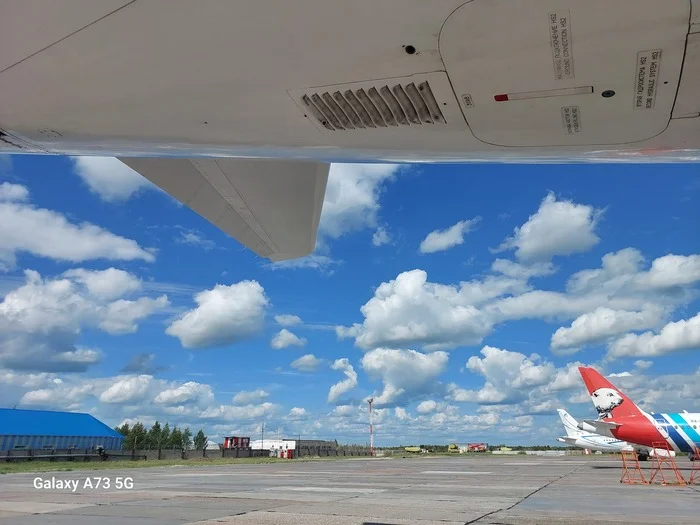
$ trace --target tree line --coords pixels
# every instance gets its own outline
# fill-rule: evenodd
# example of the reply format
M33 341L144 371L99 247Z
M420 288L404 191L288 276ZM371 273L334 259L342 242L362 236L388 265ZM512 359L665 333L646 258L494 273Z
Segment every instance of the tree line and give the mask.
M181 429L176 426L170 427L168 422L163 426L157 421L149 428L139 421L131 426L126 423L114 429L125 437L123 444L124 449L130 450L141 449L183 449L188 450L192 449L201 450L207 446L208 440L202 429L193 436L189 427Z

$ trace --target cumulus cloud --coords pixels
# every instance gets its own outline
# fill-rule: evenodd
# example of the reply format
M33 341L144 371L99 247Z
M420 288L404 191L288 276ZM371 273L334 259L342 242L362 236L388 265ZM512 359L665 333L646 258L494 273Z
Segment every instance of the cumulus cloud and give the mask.
M135 300L128 300L120 299L108 304L102 308L102 318L98 325L102 330L112 335L133 333L137 331L138 327L138 322L154 313L167 307L170 303L166 296L156 298L142 297Z
M700 281L700 274L696 269L696 256L663 256L652 261L649 270L642 254L636 249L628 248L603 255L600 267L576 272L567 280L563 291L533 289L528 279L553 273L555 269L550 262L535 262L521 263L497 259L485 275L455 284L430 283L425 270L415 269L401 273L393 280L381 283L375 290L374 295L360 309L364 320L349 326L336 326L338 338L354 338L356 345L364 350L380 347L419 346L426 350L445 349L478 344L500 324L513 320L538 319L552 323L572 320L571 325L561 327L552 336L552 348L560 353L572 353L585 345L604 342L630 330L657 328L680 306L691 303L698 295L697 285Z
M372 236L372 242L373 246L378 247L387 244L391 244L391 237L388 231L385 227L379 226Z
M300 347L304 346L307 342L306 338L301 338L296 335L290 331L288 329L284 328L274 335L270 343L271 347L275 349L282 349L291 346L296 346Z
M193 403L208 403L214 401L214 395L210 386L191 381L186 382L186 383L163 390L154 397L154 403L166 405L179 405Z
M399 170L401 165L391 164L331 164L328 181L319 228L320 235L327 238L336 239L347 233L368 228L376 228L378 213L380 209L380 196L385 183L393 179Z
M99 299L106 300L112 300L123 296L141 289L141 281L134 275L122 270L114 268L98 271L79 268L64 272L65 276L85 285L90 294Z
M292 407L288 413L288 417L292 419L299 419L304 418L308 416L308 413L305 408L301 407Z
M0 185L0 201L8 202L12 201L19 202L28 200L29 196L29 192L27 188L21 185L5 182Z
M298 316L289 314L282 314L274 316L274 321L282 326L287 327L297 325L302 323L302 319Z
M463 344L477 344L492 330L493 324L490 318L477 308L477 304L508 291L523 288L523 283L507 278L488 278L484 281L463 283L458 287L427 282L427 272L420 270L412 270L398 275L396 279L380 285L373 296L361 309L365 319L363 324L349 328L339 327L336 333L341 337L355 336L357 345L364 349L386 346L400 346L406 344L420 345L429 349L454 347Z
M552 335L551 342L552 349L576 348L605 341L613 337L631 330L640 330L655 326L660 322L664 314L664 310L650 304L645 310L637 311L614 310L604 307L598 307L594 311L581 315L574 320L570 327L561 327Z
M355 388L358 383L357 374L347 358L342 358L334 361L331 367L334 370L342 371L346 377L345 379L336 383L330 387L327 398L328 403L336 403L341 400L343 396Z
M475 392L467 394L460 392L462 400L467 400L482 404L489 404L510 403L524 399L528 390L548 384L556 376L556 370L553 364L546 362L540 363L541 359L538 355L534 354L529 357L523 354L489 346L484 346L480 352L483 357L473 356L469 358L466 365L468 369L484 377L486 382L483 387Z
M432 393L436 386L436 379L445 371L448 361L448 354L442 351L438 351L427 354L411 350L379 348L366 353L361 360L362 367L372 379L380 379L383 384L383 391L373 399L377 407L403 405L419 396Z
M128 403L132 404L145 400L153 381L153 377L149 375L138 375L129 377L117 378L99 397L100 402L105 403L124 404Z
M259 389L251 391L239 391L233 396L232 401L234 405L249 405L263 400L269 397L269 393L262 389Z
M128 260L143 260L151 263L156 259L151 252L141 247L136 241L116 235L98 226L88 223L75 224L68 221L64 215L47 209L37 208L26 202L26 194L24 198L11 201L0 199L0 270L6 271L14 268L18 253L26 253L39 257L45 257L61 261L78 262L99 259ZM22 193L21 186L11 185L10 189L5 188L5 193L16 197Z
M419 251L424 254L442 251L464 243L464 236L475 228L481 220L480 216L469 220L463 220L443 230L434 230L427 235L420 244Z
M262 286L257 281L242 281L229 286L217 285L212 289L200 292L193 297L198 306L187 312L172 323L166 330L166 334L177 337L185 348L196 349L228 345L247 339L260 332L263 326L264 317L269 303Z
M86 156L84 157L71 157L77 175L87 184L91 191L98 195L103 201L114 202L126 201L140 190L144 188L152 187L152 184L138 173L114 157L100 157Z
M313 372L319 367L323 360L317 358L312 354L307 354L293 361L290 365L293 368L303 372Z
M166 296L155 298L142 297L132 301L118 300L118 289L100 285L110 275L122 276L121 282L126 283L132 282L136 279L130 274L123 275L114 269L99 271L89 271L81 269L67 272L56 278L43 279L37 271L25 270L26 283L9 292L0 303L0 365L13 369L55 371L82 371L101 360L101 351L78 347L77 342L82 330L86 328L97 328L112 334L134 332L142 320L169 304ZM129 292L128 285L123 291Z
M420 414L428 414L433 412L437 409L438 405L436 401L432 400L425 400L418 404L416 411Z
M640 334L628 334L613 342L609 347L608 356L612 358L617 358L626 356L643 357L650 357L659 356L678 351L700 348L700 313L691 318L668 323L656 334L650 331Z
M597 244L600 240L595 231L602 214L602 210L596 209L592 206L577 204L572 201L557 200L553 193L549 193L541 203L537 212L529 217L528 221L521 226L515 228L513 236L506 239L499 247L499 251L514 249L518 260L527 262L548 261L555 255L568 255L587 251Z

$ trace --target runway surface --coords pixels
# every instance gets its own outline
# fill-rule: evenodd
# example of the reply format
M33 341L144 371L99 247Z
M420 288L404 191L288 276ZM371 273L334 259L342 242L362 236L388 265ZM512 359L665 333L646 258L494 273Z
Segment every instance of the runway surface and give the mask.
M185 524L344 525L562 524L571 525L614 523L655 524L659 523L700 524L700 487L634 486L619 484L620 472L618 462L611 458L575 456L563 457L512 456L508 457L374 459L304 462L206 467L177 467L0 475L0 524L115 525ZM76 488L34 488L35 477L52 484L51 479L78 483ZM109 479L110 488L85 488L88 476L93 484L98 477ZM118 479L133 478L133 488L117 488ZM690 463L681 459L679 465L687 469Z

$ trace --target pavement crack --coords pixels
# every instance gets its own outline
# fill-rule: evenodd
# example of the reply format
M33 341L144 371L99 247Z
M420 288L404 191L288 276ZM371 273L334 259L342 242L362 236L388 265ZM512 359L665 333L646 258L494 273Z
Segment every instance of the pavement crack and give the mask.
M581 469L585 465L579 465L579 466L545 484L521 498L515 503L508 507L503 508L491 511L465 523L464 525L470 525L478 522L482 519L502 511L506 511L512 509L540 491L574 473Z

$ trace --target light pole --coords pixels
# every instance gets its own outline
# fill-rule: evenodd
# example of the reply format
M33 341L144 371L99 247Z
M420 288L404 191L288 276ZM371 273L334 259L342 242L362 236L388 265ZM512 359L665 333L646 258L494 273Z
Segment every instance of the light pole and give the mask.
M372 410L373 398L368 399L369 409L369 414L370 446L370 456L374 456L374 450L373 427L373 414Z

